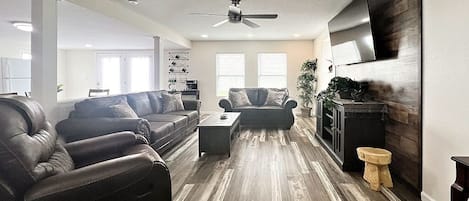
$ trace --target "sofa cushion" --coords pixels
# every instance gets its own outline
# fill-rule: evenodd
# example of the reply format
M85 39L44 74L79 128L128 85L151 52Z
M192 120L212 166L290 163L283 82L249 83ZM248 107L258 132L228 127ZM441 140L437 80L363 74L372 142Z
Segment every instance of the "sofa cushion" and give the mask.
M248 96L244 90L240 90L242 91L230 91L229 94L229 98L232 103L233 107L236 108L245 106L249 106L253 104L250 101Z
M232 88L231 87L230 92L232 91L236 92L241 91L245 91L252 105L258 105L258 88Z
M144 92L145 93L141 93L131 94L127 95L128 102L138 116L143 116L154 113L153 112L153 109L148 94Z
M172 132L175 131L175 127L173 123L171 122L150 122L151 137L151 141L157 141L167 136Z
M284 88L280 89L274 88L260 88L258 93L259 93L258 99L259 97L259 103L257 105L261 106L265 105L269 92L269 90L272 90L276 92L283 92L285 93L285 97L286 99L289 95L288 89Z
M122 103L117 105L109 106L110 113L111 113L113 117L120 118L138 118L138 116L130 106L126 103Z
M175 124L176 129L187 126L188 124L188 117L184 116L173 115L163 114L150 114L152 115L143 116L142 118L146 119L151 122L171 122Z
M280 106L246 106L242 107L236 108L236 111L254 111L258 110L256 111L269 110L283 110L284 108Z
M77 103L75 105L75 111L74 116L78 118L84 118L105 117L110 117L114 116L110 113L109 106L116 105L124 103L127 103L127 97L125 96L110 96L108 97L104 97L88 99Z
M163 109L162 113L167 113L177 111L184 111L184 107L182 99L182 95L181 93L171 94L163 93L162 96Z
M267 89L268 93L265 101L263 105L268 106L282 106L287 96L287 92L285 90L279 89Z
M148 92L148 95L153 109L153 113L157 113L158 114L162 113L163 109L162 96L161 94L164 93L168 93L165 91L154 91L152 92Z
M199 115L197 111L178 111L174 112L171 112L167 114L172 115L184 116L188 117L188 118L190 122L193 121L197 120L199 117Z

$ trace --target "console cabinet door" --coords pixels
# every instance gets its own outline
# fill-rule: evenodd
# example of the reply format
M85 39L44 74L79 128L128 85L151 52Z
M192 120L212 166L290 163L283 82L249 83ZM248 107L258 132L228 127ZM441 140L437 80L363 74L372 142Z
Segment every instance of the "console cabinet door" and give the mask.
M335 149L334 151L341 160L344 161L344 137L345 119L344 108L340 106L336 106L334 110L335 111L334 122L334 130L335 146L334 144Z
M317 127L316 129L317 135L321 137L323 136L323 117L324 119L323 112L323 105L321 100L319 100L317 101L316 114L316 121L317 119L316 126Z

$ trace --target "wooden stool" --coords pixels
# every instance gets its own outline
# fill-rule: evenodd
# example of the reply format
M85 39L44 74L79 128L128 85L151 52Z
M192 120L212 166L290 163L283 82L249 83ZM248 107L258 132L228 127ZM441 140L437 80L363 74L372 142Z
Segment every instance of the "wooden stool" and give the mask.
M375 191L379 191L379 188L382 183L386 187L390 188L394 187L388 166L391 162L392 157L392 153L384 149L375 148L367 147L357 147L357 152L359 159L365 162L365 169L363 178L370 184L370 188Z

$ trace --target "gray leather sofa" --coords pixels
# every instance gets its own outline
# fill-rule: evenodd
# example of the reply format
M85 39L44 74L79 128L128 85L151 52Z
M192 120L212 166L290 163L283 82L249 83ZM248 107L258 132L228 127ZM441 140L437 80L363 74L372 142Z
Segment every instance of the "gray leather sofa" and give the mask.
M146 144L146 140L139 135L129 132L114 133L66 144L47 121L41 106L37 102L25 97L17 96L1 96L0 101L0 151L0 201L80 201L86 200L103 201L130 201L157 200L168 201L172 200L171 181L169 171L163 160L151 147Z
M183 101L185 110L162 114L163 105L160 99L161 93L168 93L165 91L152 91L146 92L104 97L88 99L75 104L75 110L71 112L68 119L60 122L56 125L57 131L69 142L93 137L111 132L127 131L131 131L145 136L156 151L161 154L165 152L181 141L187 136L195 131L200 118L200 101ZM102 109L123 102L128 103L139 118L127 119L129 118L117 118L110 116ZM90 131L96 131L91 135L86 133Z
M228 98L223 99L219 101L219 106L225 110L225 112L241 112L241 120L240 122L242 126L247 127L274 128L290 129L293 124L295 120L294 115L292 110L297 107L297 102L289 97L287 89L282 89L286 91L286 95L281 106L265 106L266 99L268 94L268 89L264 88L233 88L229 91L234 92L245 91L251 103L251 105L239 107L234 107L231 100Z

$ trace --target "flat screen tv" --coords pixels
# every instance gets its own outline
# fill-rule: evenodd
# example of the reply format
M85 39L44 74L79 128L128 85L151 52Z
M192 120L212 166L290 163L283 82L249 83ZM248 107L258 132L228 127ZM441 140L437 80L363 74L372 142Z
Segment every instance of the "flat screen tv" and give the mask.
M377 60L377 50L375 47L375 37L373 33L370 17L370 10L367 0L353 0L351 3L329 22L329 28L334 64L337 65L353 64L367 62Z

